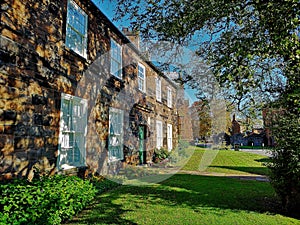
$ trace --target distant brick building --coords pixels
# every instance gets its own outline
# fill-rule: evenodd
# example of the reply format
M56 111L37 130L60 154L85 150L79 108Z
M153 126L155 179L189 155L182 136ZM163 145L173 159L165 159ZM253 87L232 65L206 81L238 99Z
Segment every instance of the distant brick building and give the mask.
M235 113L233 116L232 123L231 131L231 135L239 134L241 133L241 129L240 124L236 119Z
M119 168L122 162L133 163L146 163L152 160L152 155L155 148L165 147L170 150L178 144L178 117L176 105L177 87L174 83L141 55L137 46L131 43L127 37L115 27L91 1L70 0L36 1L31 0L21 1L4 0L1 4L0 53L1 58L0 65L0 178L8 178L16 176L29 176L36 167L42 172L52 173L69 169L88 168L89 172L110 173Z

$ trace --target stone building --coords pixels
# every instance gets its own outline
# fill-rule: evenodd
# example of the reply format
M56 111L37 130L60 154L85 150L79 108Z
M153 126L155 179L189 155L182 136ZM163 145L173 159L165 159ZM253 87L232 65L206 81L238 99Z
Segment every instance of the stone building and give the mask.
M176 102L178 114L178 133L179 139L183 141L190 142L193 140L193 134L192 121L191 116L189 110L189 100L185 98L185 93L184 86L180 84L176 84L178 85L177 92L177 97ZM164 72L165 75L175 82L180 78L180 74L177 72Z
M91 1L69 0L35 1L6 0L1 4L0 69L0 179L22 176L30 176L36 168L42 173L54 173L68 169L78 171L88 168L88 172L97 172L102 174L114 172L125 162L134 164L151 162L154 148L164 147L170 150L178 144L178 117L176 105L177 86L151 63L147 61L139 51L138 47L131 43L127 37L113 25L101 11Z

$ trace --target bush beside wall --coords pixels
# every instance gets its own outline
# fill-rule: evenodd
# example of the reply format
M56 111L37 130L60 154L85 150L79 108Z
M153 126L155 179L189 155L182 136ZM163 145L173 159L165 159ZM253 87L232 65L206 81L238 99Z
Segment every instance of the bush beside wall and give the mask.
M85 207L95 196L97 192L96 188L90 181L81 179L75 176L71 176L55 175L57 176L43 177L30 182L26 180L15 180L5 183L0 184L0 224L36 224L34 225L43 224L59 224L63 221L69 219L74 215Z

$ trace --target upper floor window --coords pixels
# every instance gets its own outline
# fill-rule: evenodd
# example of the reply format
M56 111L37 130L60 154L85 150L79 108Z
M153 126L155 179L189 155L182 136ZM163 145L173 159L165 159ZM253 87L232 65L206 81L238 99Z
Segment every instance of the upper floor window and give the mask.
M156 99L159 101L161 101L161 79L160 78L156 78Z
M138 84L139 90L143 91L144 93L146 89L146 87L145 87L146 85L146 81L145 77L146 79L145 72L145 68L142 64L138 64Z
M122 49L120 45L113 40L111 38L111 53L110 51L111 57L111 64L110 71L111 69L111 74L119 78L122 78Z
M171 108L172 106L172 91L170 87L168 87L167 90L167 106Z
M71 0L68 1L67 14L66 36L66 43L65 41L66 46L85 58L87 57L87 25L88 17L86 13L74 2Z

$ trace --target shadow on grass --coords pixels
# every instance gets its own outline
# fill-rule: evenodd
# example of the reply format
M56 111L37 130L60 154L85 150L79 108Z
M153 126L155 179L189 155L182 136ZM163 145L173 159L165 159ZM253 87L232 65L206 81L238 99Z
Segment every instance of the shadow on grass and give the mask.
M198 212L207 209L213 214L225 213L221 210L240 211L238 210L254 211L262 213L266 212L271 213L278 213L278 203L273 189L269 183L265 182L249 181L219 177L213 177L184 174L177 174L155 186L122 186L103 195L98 196L95 203L68 224L137 224L124 218L126 213L129 212L138 213L141 207L147 207L147 212L156 212L160 206L171 207L176 206L182 208L188 208Z
M259 159L256 159L255 161L264 163L268 163L272 161L272 159L270 158L263 158Z
M79 225L88 224L122 224L135 225L137 224L129 220L127 220L121 217L121 215L131 210L124 210L121 205L115 204L114 205L113 200L118 198L119 196L113 194L109 192L106 193L96 197L96 199L92 201L89 207L88 207L84 210L78 215L71 220L65 223L66 224L70 225L75 224L81 224Z
M178 174L161 183L159 187L154 190L152 187L140 187L143 194L151 194L163 199L169 204L172 203L176 205L181 205L188 206L195 209L199 207L210 207L235 210L247 210L263 212L271 212L274 210L265 206L267 202L275 201L275 192L269 183L253 181L238 180L222 177L215 177L192 175L182 174ZM130 187L128 191L132 190Z
M238 171L250 173L254 174L265 175L267 176L269 173L269 169L266 167L249 167L233 166L210 166L208 167L215 168L220 168L233 170Z

